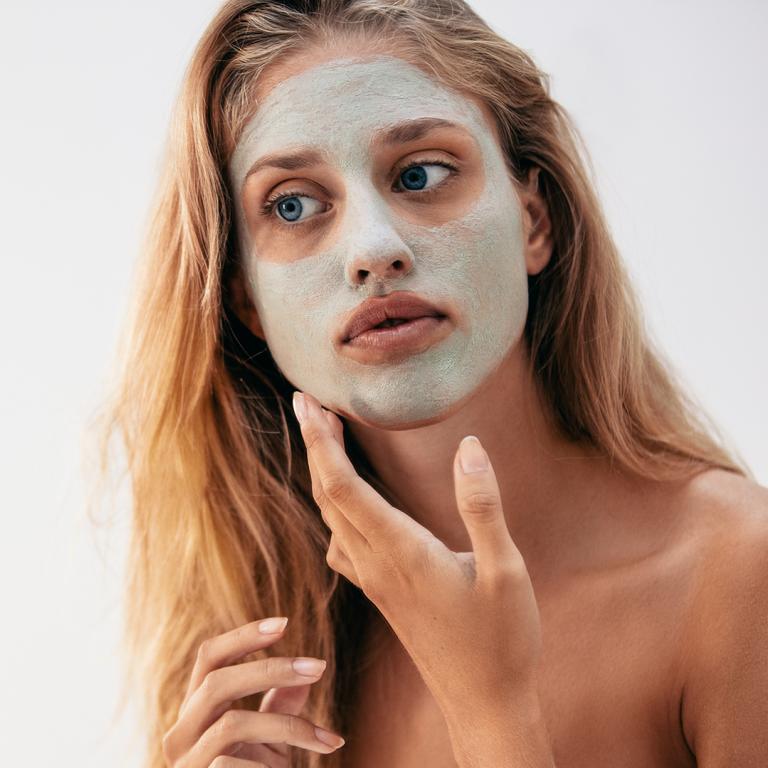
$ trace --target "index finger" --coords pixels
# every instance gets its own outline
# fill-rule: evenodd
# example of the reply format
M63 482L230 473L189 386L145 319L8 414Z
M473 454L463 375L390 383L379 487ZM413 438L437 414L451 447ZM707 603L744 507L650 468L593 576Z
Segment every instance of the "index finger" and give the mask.
M203 641L200 645L182 706L182 710L209 672L233 662L249 653L262 649L276 642L281 636L288 621L287 617L274 617L274 619L253 621ZM266 628L260 628L263 621ZM266 624L267 620L273 623L270 625Z
M315 398L303 392L307 407L307 417L300 421L302 435L307 449L312 455L324 494L344 515L374 549L383 546L396 537L400 539L415 527L421 528L412 519L389 504L380 494L358 475L351 461L333 434L332 428Z

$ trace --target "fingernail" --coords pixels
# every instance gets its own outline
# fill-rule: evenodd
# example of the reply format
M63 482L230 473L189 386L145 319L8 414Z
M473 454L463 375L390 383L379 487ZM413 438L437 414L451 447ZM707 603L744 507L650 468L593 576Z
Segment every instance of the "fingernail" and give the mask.
M300 674L310 676L315 676L323 672L326 666L326 662L324 660L320 660L308 658L299 658L292 661L293 668Z
M343 738L318 726L315 726L315 732L318 739L324 743L337 748L342 746L345 742Z
M460 443L459 452L460 463L463 471L466 474L479 472L487 470L489 466L487 454L486 453L477 437L473 435L468 435L462 439Z
M259 632L263 634L275 634L281 632L286 626L288 621L288 617L278 617L276 618L271 618L261 621L258 625Z
M293 394L293 407L297 418L300 424L303 424L307 417L307 407L305 399L302 393L295 391Z

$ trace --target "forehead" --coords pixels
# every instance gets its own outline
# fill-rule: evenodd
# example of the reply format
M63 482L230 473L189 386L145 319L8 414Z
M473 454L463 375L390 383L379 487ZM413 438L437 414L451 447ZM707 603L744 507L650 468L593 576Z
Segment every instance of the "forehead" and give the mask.
M339 57L306 67L280 81L265 91L252 118L245 126L230 163L232 180L238 187L252 163L262 156L282 150L314 147L330 156L333 161L343 165L369 152L374 136L381 136L385 129L398 123L424 117L443 119L457 124L475 136L489 130L486 117L478 104L430 76L419 68L396 56L379 54L371 57Z

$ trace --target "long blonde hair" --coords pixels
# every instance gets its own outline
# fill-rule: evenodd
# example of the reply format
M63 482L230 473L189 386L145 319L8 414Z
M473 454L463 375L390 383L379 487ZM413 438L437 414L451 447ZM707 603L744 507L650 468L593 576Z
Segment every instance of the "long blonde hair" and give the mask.
M146 768L164 766L160 740L176 719L200 642L256 618L284 615L290 619L284 640L245 661L270 655L312 655L328 660L327 672L312 688L304 717L344 732L361 631L370 604L359 591L325 563L329 534L312 499L304 449L290 406L291 386L278 371L265 344L249 332L232 309L230 286L238 271L225 169L242 127L253 111L253 88L265 66L313 44L324 45L353 34L397 45L397 52L449 86L484 100L494 115L510 170L520 180L535 166L552 221L554 250L550 265L529 281L530 305L525 335L533 374L559 428L575 440L591 443L626 470L654 478L678 477L712 467L745 473L745 469L722 447L651 346L587 172L588 154L566 111L549 96L549 79L526 53L494 32L462 0L301 0L281 2L230 0L221 7L194 50L174 113L161 180L153 203L130 317L121 340L116 385L99 418L101 473L106 476L111 435L119 429L131 480L132 527L127 578L124 646L126 679L140 691L148 737ZM375 475L347 433L349 452L362 474L376 484ZM316 768L322 760L314 751L294 750L294 766ZM259 696L236 701L237 708L258 709ZM339 753L322 758L323 765L338 766Z

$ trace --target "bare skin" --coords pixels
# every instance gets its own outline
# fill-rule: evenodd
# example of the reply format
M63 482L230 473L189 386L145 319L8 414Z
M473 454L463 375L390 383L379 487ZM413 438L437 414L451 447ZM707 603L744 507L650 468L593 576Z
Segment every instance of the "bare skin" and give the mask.
M637 479L617 470L591 449L571 443L558 434L529 376L524 349L519 344L480 387L433 423L410 425L408 429L386 430L348 418L347 424L386 486L397 490L397 505L456 552L472 549L457 509L451 477L452 457L463 435L477 434L495 466L509 532L524 558L539 605L544 645L539 674L541 701L558 767L607 765L664 768L696 765L695 742L715 758L699 766L726 766L730 746L720 746L704 734L716 707L702 693L684 707L682 691L696 671L700 644L696 632L728 590L719 595L712 574L721 574L720 584L737 584L758 560L745 560L737 576L723 566L751 540L768 542L768 492L749 481L719 470L708 471L686 482L662 483ZM396 636L383 621L371 628L367 653L371 662L356 691L356 717L342 751L345 768L390 766L427 768L455 766L442 714ZM521 192L528 273L540 272L551 255L549 215L541 195L532 187ZM308 51L271 70L263 89L340 51ZM234 285L240 315L255 334L262 336L259 322L240 285ZM389 275L390 264L357 264L373 281ZM747 755L759 766L761 746L752 740ZM706 674L697 672L695 690L706 690ZM474 194L472 188L456 188L455 195ZM244 195L260 194L253 183ZM720 647L727 655L729 639L724 638ZM743 637L753 637L745 624ZM467 201L456 199L458 211Z
M683 663L693 652L689 646L697 640L696 617L706 613L707 594L696 592L707 574L721 573L710 580L726 583L729 564L744 540L768 542L768 492L753 483L721 471L708 471L689 483L665 486L642 483L632 496L623 491L605 495L597 506L606 520L601 535L614 531L609 549L597 548L578 563L558 568L555 573L538 570L532 575L541 617L544 647L539 676L540 697L558 768L590 768L601 765L629 768L686 768L690 766L725 765L734 747L725 745L711 763L698 760L691 749L697 713L691 709L682 717L681 697L687 669ZM369 664L356 689L355 721L344 735L348 742L342 751L344 768L414 768L455 766L444 718L405 651L384 621L379 621L370 633L366 654ZM743 765L758 765L765 754L751 741ZM728 717L722 724L735 743L736 718ZM740 650L726 647L723 658ZM754 718L761 715L745 701Z
M261 619L208 639L200 645L177 721L164 737L162 747L166 765L170 768L221 768L243 766L250 768L290 768L289 745L325 754L331 753L344 743L343 739L300 716L312 684L321 678L325 668L324 659L273 657L235 665L238 660L250 653L266 648L279 640L286 630L274 627L280 618L271 616L272 626L260 629ZM233 709L232 703L240 698L264 691L258 712Z

